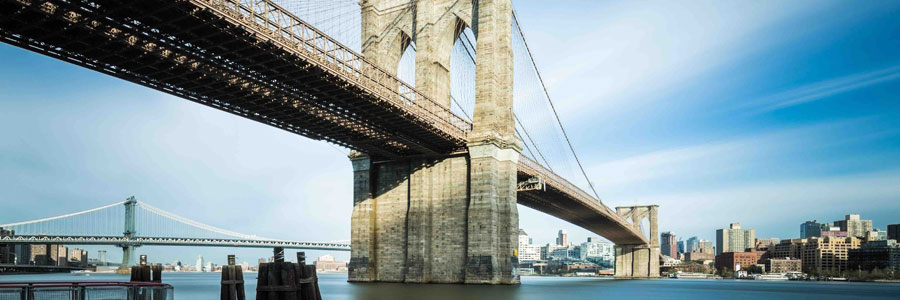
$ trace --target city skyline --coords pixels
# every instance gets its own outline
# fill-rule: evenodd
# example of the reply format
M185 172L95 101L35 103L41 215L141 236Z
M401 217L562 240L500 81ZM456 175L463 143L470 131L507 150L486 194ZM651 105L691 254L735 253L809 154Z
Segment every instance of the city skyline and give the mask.
M757 230L757 236L788 238L798 236L798 225L807 220L836 220L848 213L859 213L883 231L900 208L896 198L900 193L900 130L897 99L900 74L900 46L891 42L899 25L884 21L900 12L900 4L793 2L643 4L595 2L538 9L538 1L524 1L515 5L544 73L563 120L601 197L608 206L660 203L660 230L715 241L715 230L735 221ZM4 44L0 48L0 70L0 177L11 179L0 183L0 197L6 206L0 216L2 223L52 216L122 200L131 195L218 227L276 238L316 241L349 239L352 177L345 150L285 132ZM540 244L552 243L559 229L567 230L570 240L582 241L595 234L520 205L521 225ZM210 260L234 253L252 258L266 250L206 249ZM178 255L179 249L143 247L137 252L166 257ZM582 178L570 178L576 185L586 187ZM855 47L845 47L841 42L853 39ZM685 82L713 82L707 87ZM122 254L109 250L110 261ZM814 21L826 18L834 21L826 24ZM598 88L587 96L586 87ZM665 25L680 24L677 30Z

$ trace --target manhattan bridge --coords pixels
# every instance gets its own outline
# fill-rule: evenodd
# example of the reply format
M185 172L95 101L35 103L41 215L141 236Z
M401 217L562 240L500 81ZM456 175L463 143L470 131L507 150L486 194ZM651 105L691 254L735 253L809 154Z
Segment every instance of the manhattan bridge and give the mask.
M306 137L347 148L354 171L350 245L280 241L241 234L204 225L132 200L74 214L10 225L24 236L10 237L9 242L119 245L127 253L136 245L180 245L351 250L349 280L368 282L469 283L518 284L518 204L544 212L603 236L616 244L616 277L658 277L657 205L608 208L592 185L565 130L530 49L511 0L0 0L0 41Z
M321 243L285 241L244 234L222 229L191 220L138 201L133 196L127 200L87 210L43 219L7 224L0 224L0 228L14 231L15 235L0 237L0 243L15 244L57 244L80 245L104 245L121 247L124 251L121 266L133 266L135 262L134 248L141 246L189 246L275 248L345 251L350 251L350 245L335 243Z

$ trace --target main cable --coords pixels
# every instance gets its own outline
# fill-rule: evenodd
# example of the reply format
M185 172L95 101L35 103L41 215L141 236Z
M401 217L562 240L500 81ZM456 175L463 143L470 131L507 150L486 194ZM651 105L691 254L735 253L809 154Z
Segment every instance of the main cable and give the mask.
M597 192L583 167L577 154L563 126L544 82L541 74L537 66L532 53L528 45L521 27L519 24L516 12L513 9L513 19L529 57L534 67L538 79L550 105L553 113L567 143L574 157L579 168L598 201L602 202Z

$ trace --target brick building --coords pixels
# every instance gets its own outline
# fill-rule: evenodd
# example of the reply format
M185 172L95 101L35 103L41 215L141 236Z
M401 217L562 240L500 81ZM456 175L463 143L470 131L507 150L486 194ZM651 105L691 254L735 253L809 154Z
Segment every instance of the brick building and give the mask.
M802 260L795 258L774 258L772 259L766 259L766 272L771 273L802 272Z
M749 251L745 252L727 252L720 254L715 257L715 264L717 269L721 270L726 269L733 270L737 270L737 266L739 265L743 268L754 265L763 263L762 258L765 253L758 251Z
M324 255L319 257L315 262L316 269L323 271L347 271L347 263L340 261L336 261L334 257L330 255Z

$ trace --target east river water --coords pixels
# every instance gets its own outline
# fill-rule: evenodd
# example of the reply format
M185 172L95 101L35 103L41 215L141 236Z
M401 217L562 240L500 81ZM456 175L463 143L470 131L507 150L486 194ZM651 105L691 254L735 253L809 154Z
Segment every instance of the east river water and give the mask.
M693 280L671 279L647 280L617 280L602 278L523 277L521 286L424 285L404 284L351 284L346 282L346 273L340 274L320 274L320 287L324 300L372 299L441 299L456 300L481 299L495 300L548 299L558 300L571 299L664 299L668 300L689 299L711 300L716 299L811 299L820 300L843 299L900 299L900 284L888 283L819 282L729 280ZM174 286L176 300L218 300L220 273L163 273L163 281ZM67 274L48 274L44 275L0 275L0 282L19 281L127 281L128 276L108 274L73 275ZM256 273L246 273L246 291L255 291ZM248 292L247 299L255 299L254 292Z

